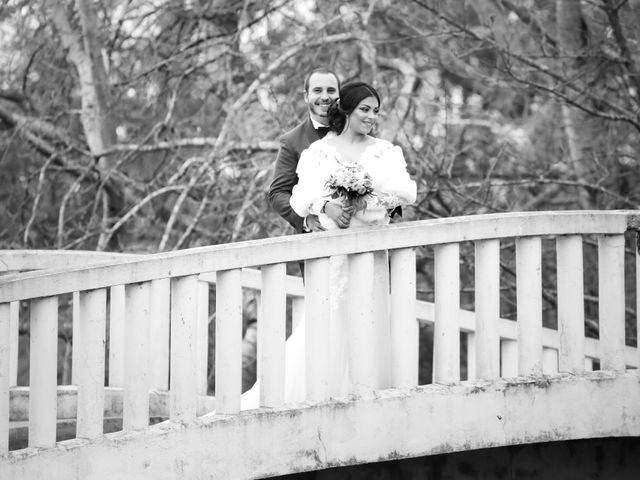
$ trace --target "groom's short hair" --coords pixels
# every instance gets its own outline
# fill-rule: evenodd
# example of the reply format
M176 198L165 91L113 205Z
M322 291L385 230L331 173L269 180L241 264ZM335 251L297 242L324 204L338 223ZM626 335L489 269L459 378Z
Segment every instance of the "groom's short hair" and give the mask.
M341 83L339 78L337 74L332 70L324 67L320 67L314 69L308 73L305 77L304 82L304 91L308 93L309 86L309 82L312 75L317 74L329 74L333 75L336 79L338 86L338 92L341 87Z

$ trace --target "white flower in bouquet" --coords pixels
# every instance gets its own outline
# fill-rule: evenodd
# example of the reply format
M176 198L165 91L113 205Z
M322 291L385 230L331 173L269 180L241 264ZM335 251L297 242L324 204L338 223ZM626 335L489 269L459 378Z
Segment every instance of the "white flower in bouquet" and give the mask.
M367 208L366 196L372 194L373 190L371 175L359 164L355 163L343 166L335 172L331 174L326 184L331 192L331 198L341 198L345 204L355 205L356 211L360 210L363 211Z

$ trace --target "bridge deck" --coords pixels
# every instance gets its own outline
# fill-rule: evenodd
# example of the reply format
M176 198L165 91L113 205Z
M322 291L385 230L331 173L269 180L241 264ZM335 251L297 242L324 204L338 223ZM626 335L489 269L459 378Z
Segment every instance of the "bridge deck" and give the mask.
M252 479L303 471L499 446L586 438L640 436L640 379L636 370L623 373L593 372L581 375L560 375L544 378L518 378L488 382L465 382L451 386L440 385L380 391L339 402L299 405L295 408L262 409L229 416L206 415L187 425L174 422L164 422L138 432L116 432L92 441L79 439L66 441L47 451L30 448L13 453L0 466L4 478L47 478L52 470L61 478L111 479L116 478L217 478Z
M48 479L52 470L61 478L219 478L250 479L344 465L544 441L640 435L640 350L630 339L630 318L639 323L640 252L625 234L639 212L546 212L488 215L405 223L363 231L331 232L199 248L147 256L96 256L96 263L59 254L42 270L0 276L0 478ZM360 310L348 321L359 322L348 339L352 381L359 387L355 395L333 400L326 386L328 297L328 258L337 255L350 255L349 288ZM241 346L243 289L255 292L259 300L260 409L241 410ZM306 317L306 403L288 404L284 395L285 323ZM57 385L57 348L59 323L73 321L72 387ZM419 324L427 322L433 330L433 385L418 385ZM19 321L29 327L29 389L16 386ZM425 247L433 252L432 268L421 273L434 290L433 303L418 301L416 250ZM461 309L461 263L475 269L473 311ZM504 271L509 275L517 321L499 318ZM543 240L553 245L551 285L542 286ZM307 261L306 284L286 276L285 262ZM31 268L36 264L25 255L9 256L5 264L10 271ZM10 434L28 429L28 447L9 445ZM543 299L557 311L554 325L543 326ZM594 307L585 312L585 284L598 287ZM376 252L389 250L389 269L374 270ZM58 441L62 426L75 429L78 438ZM121 418L121 431L109 433L104 420ZM599 338L585 338L585 321L596 324ZM505 269L501 241L511 246L511 264ZM215 399L206 396L208 376L215 377ZM372 286L362 286L371 271L379 271ZM389 311L372 307L382 298L389 302ZM215 325L215 342L209 345L209 320ZM377 383L382 369L391 370L383 385ZM215 361L210 369L208 352L215 343ZM377 356L380 337L389 352ZM170 419L151 426L155 417ZM372 317L383 320L370 327Z

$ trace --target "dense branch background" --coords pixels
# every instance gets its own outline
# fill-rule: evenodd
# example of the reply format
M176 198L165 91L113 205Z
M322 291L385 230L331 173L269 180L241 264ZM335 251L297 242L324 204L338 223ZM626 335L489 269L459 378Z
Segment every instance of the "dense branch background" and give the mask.
M461 1L419 0L294 1L290 0L6 0L0 10L0 248L48 248L153 252L289 234L289 227L267 206L266 193L272 176L278 136L305 117L301 83L305 73L315 66L329 66L345 81L357 79L373 83L383 95L382 115L376 134L401 145L419 189L418 204L405 210L404 220L507 211L586 209L636 209L640 204L640 64L640 0L499 0ZM421 294L430 298L430 251L420 251ZM503 315L514 317L513 296L504 295ZM504 245L506 267L512 261L512 245ZM554 291L545 291L546 305L553 311ZM506 291L516 283L512 276L504 279ZM597 297L596 287L586 286L587 294ZM587 278L593 278L594 265L587 265ZM462 279L471 290L471 272ZM554 262L548 254L544 269ZM472 304L472 294L462 300Z
M278 137L306 114L301 94L303 74L317 64L334 68L344 80L361 79L374 83L384 94L383 114L377 134L403 146L412 173L420 185L420 201L406 216L411 219L518 210L589 208L636 208L640 202L638 184L639 88L638 72L640 1L483 1L479 2L391 1L155 1L79 0L72 2L11 0L0 11L2 46L0 105L1 216L0 245L5 248L104 249L151 252L289 233L285 224L268 208L264 198L272 173Z

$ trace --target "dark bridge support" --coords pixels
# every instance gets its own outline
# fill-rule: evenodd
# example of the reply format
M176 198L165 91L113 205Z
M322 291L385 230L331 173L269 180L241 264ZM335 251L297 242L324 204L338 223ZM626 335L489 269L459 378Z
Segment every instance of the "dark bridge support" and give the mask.
M435 480L507 480L511 479L544 480L553 479L572 480L595 479L635 480L640 478L640 437L613 438L605 438L549 442L484 449L352 466L274 477L281 480L370 480L424 479Z

